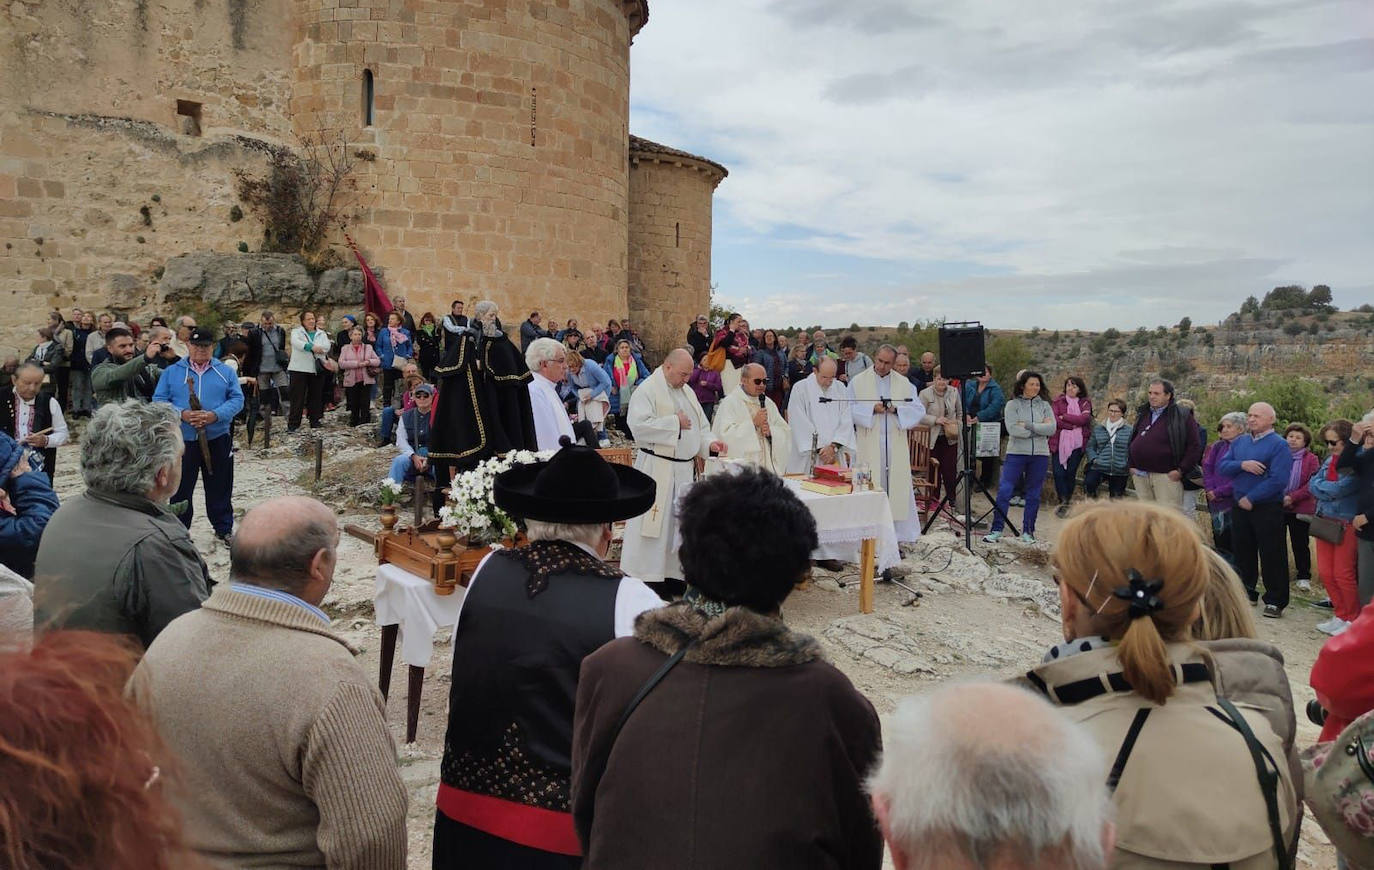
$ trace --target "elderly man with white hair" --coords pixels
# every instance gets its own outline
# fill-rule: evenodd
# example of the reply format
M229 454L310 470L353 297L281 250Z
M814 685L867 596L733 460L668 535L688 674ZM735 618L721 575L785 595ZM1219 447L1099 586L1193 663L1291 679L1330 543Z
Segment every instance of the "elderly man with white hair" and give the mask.
M876 813L896 870L1106 870L1115 842L1106 762L1092 735L1060 713L1044 700L1020 688L996 683L966 683L946 686L903 701L884 727L884 755L869 784Z
M1252 604L1258 599L1257 585L1262 571L1265 589L1263 616L1271 618L1280 617L1290 598L1287 547L1284 522L1283 498L1292 468L1292 454L1286 440L1274 431L1276 413L1269 403L1256 402L1247 411L1247 433L1233 438L1229 453L1218 465L1219 473L1233 480L1233 550L1239 574Z
M177 411L169 404L128 401L101 405L81 440L81 469L86 491L59 507L43 533L35 570L35 624L38 629L82 629L132 635L146 647L171 620L199 606L209 593L209 572L182 522L167 508L168 498L179 489L185 441Z
M538 450L558 450L561 437L574 438L573 428L565 406L558 394L558 385L565 380L567 371L567 349L553 338L541 337L531 342L525 350L525 360L532 374L528 389L533 414Z

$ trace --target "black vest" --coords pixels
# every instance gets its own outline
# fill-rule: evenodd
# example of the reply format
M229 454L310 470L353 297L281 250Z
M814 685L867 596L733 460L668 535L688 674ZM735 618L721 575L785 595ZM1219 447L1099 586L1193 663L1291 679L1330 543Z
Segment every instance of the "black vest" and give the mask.
M17 438L15 422L15 408L18 401L12 386L0 388L0 430L12 438ZM52 423L51 401L53 397L51 393L41 389L34 401L34 418L31 425L31 432L38 432L50 427ZM56 448L49 448L43 451L44 463L44 470L51 480L55 471Z
M430 437L430 416L420 414L417 408L412 407L403 413L401 421L406 433L407 441L411 448L417 452L422 448L428 449Z
M615 607L620 579L572 570L548 575L547 587L530 595L530 572L512 551L500 551L489 559L466 594L455 638L451 682L450 713L440 777L445 784L466 791L561 812L570 812L571 737L578 676L583 658L614 638ZM576 547L563 542L539 542L530 546L565 553ZM574 557L609 574L616 572L578 549Z

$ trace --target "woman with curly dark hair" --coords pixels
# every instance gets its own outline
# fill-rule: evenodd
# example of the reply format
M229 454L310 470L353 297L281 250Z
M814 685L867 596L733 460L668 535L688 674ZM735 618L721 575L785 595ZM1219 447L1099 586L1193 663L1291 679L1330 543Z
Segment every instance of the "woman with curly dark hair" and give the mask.
M134 649L113 635L90 632L64 631L47 634L29 651L10 648L0 652L0 865L13 870L50 870L54 868L101 868L105 870L169 870L202 866L183 846L179 816L163 792L167 761L153 725L122 693L136 662Z
M680 512L681 560L688 591L683 601L639 615L633 636L614 640L583 660L575 707L572 810L587 870L684 866L684 855L701 867L808 867L879 868L883 844L871 815L863 781L881 746L875 710L840 671L825 661L817 640L790 630L782 619L780 605L807 570L818 537L811 513L781 478L751 469L704 478L685 495Z

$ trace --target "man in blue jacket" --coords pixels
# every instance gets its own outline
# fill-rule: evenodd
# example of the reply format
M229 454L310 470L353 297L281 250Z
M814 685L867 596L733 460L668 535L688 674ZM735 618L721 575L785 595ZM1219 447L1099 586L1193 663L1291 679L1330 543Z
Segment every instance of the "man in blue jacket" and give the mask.
M1283 497L1292 467L1291 452L1286 440L1274 431L1276 414L1271 404L1260 402L1250 406L1247 415L1249 435L1234 438L1228 455L1218 465L1219 472L1232 480L1236 507L1233 511L1233 548L1239 574L1252 602L1258 600L1257 586L1261 568L1265 587L1263 616L1278 619L1289 602L1288 554L1283 511Z
M963 386L963 406L966 410L966 421L969 425L984 423L1000 425L1006 401L1001 387L993 378L993 365L986 362L983 375L975 379L966 380ZM1000 456L979 458L980 468L979 481L987 492L995 493L998 482L998 473L1000 466Z
M202 327L194 327L187 341L188 355L162 372L152 401L172 404L180 413L182 434L185 443L180 486L170 502L186 502L180 517L182 524L189 528L193 517L192 498L198 476L203 476L206 512L217 538L226 544L230 543L233 527L232 491L233 473L231 422L243 407L244 399L236 373L212 354L216 339L211 331ZM198 399L201 410L192 410L190 397L193 390Z

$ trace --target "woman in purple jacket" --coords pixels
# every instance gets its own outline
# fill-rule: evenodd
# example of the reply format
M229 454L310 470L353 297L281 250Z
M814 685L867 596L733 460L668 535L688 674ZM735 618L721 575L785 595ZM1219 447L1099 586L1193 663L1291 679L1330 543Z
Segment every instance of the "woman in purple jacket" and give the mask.
M1310 521L1299 519L1299 515L1312 516L1316 509L1316 500L1309 490L1308 484L1311 478L1320 468L1321 461L1311 450L1312 433L1308 427L1300 423L1292 423L1285 429L1285 436L1292 454L1293 463L1283 500L1285 525L1288 531L1294 559L1296 585L1300 591L1311 591L1311 551L1308 535Z
M1063 392L1051 403L1057 429L1049 438L1048 444L1059 503L1056 514L1060 519L1067 515L1075 487L1077 473L1093 424L1093 410L1084 379L1072 375L1064 381Z
M1228 454L1234 439L1246 431L1247 424L1246 415L1237 411L1223 415L1218 425L1219 439L1207 448L1202 463L1205 490L1212 523L1214 549L1234 566L1232 551L1232 521L1231 512L1234 506L1232 490L1232 479L1220 474L1219 464Z

